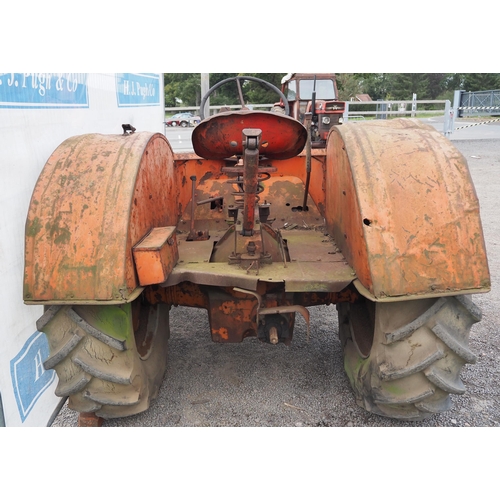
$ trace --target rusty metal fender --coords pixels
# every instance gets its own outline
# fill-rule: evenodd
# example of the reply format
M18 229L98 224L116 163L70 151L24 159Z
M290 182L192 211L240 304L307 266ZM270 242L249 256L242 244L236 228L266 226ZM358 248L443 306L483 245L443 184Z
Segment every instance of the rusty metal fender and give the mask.
M327 173L326 222L339 247L349 263L355 270L359 282L373 299L412 297L430 294L439 295L462 292L484 292L490 290L490 278L477 198L465 158L444 136L432 127L412 119L393 120L346 124L332 129L327 142Z
M176 196L173 153L165 137L159 133L142 132L128 135L87 134L66 139L52 154L40 175L33 192L26 221L25 246L24 301L28 303L61 303L105 301L120 303L132 300L140 289L133 261L132 247L153 227L175 226L176 222Z

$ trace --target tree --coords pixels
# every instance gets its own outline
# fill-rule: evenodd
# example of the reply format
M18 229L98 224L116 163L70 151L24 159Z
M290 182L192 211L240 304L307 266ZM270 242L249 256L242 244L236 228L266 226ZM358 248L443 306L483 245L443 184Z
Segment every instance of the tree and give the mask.
M427 99L429 95L429 78L428 74L420 73L398 73L390 75L390 89L387 98L389 99L402 100L411 100L413 94L416 94L418 99Z
M354 74L348 74L337 74L336 76L337 86L339 94L339 99L345 101L349 101L353 98L358 94L365 93L363 85L363 81Z
M451 99L455 90L477 91L482 90L494 90L500 88L500 74L474 73L465 74L461 73L446 74L442 73L346 73L337 75L337 83L341 100L349 100L357 94L366 93L374 100L410 100L415 92L419 100L428 99ZM174 73L164 75L166 106L199 106L201 99L201 73ZM269 104L277 101L277 95L256 82L246 81L242 86L244 101L249 104ZM240 76L251 76L265 80L280 89L283 73L212 73L210 77L210 87L223 80ZM210 97L211 105L234 105L240 103L236 83L232 82L217 89Z
M440 83L441 92L433 98L438 99L444 99L453 100L454 96L454 91L459 90L463 88L464 74L453 73L451 74L444 74L442 79Z
M427 74L428 80L428 89L427 87L428 95L426 98L433 100L436 100L443 92L447 90L446 85L447 87L446 78L446 74L438 73ZM420 99L422 97L416 96Z
M239 102L237 87L235 83L229 83L220 87L213 92L210 97L210 105L230 105ZM210 88L223 80L236 77L238 73L210 73L209 78Z
M244 94L248 100L249 103L256 104L270 104L279 101L279 97L277 93L271 90L259 83L251 81L248 81L246 85ZM263 74L253 73L249 73L245 76L251 76L266 81L281 90L281 80L285 74L283 73L267 73Z
M194 106L199 105L201 98L201 78L199 73L164 73L164 82L165 104L167 107L182 106Z
M384 100L393 98L393 87L396 80L396 74L384 73L353 73L349 74L337 74L337 82L341 100L349 100L356 95L364 93L369 95L373 101ZM404 83L401 82L402 87L405 88Z
M201 101L201 78L200 73L164 73L165 104L168 107L181 106L198 106ZM252 104L269 104L277 101L278 97L276 93L260 84L252 81L242 81L242 90L245 103ZM264 74L252 73L212 73L209 77L210 88L223 80L240 76L250 76L264 80L281 89L281 79L285 73L268 73ZM210 98L211 105L234 105L240 103L236 82L229 82L214 91Z
M354 73L350 74L337 74L337 81L341 99L348 100L357 94L364 93L369 94L373 100L391 100L395 99L408 100L412 98L412 94L416 93L418 99L441 99L448 98L453 95L453 91L462 88L465 75L457 74L431 73L404 74L400 73Z
M259 83L249 80L241 80L241 86L244 102L247 104L268 104L278 101L278 96L276 93ZM229 105L240 104L238 89L236 82L234 81L218 88L210 98L212 105ZM257 73L221 74L210 74L210 83L211 87L225 79L232 78L239 76L248 76L261 79L272 84L280 90L281 84L281 78L285 75L282 73L271 73L261 74Z
M463 86L463 90L470 92L482 91L491 90L495 90L500 89L500 74L498 73L490 74L492 73L472 73L464 75Z

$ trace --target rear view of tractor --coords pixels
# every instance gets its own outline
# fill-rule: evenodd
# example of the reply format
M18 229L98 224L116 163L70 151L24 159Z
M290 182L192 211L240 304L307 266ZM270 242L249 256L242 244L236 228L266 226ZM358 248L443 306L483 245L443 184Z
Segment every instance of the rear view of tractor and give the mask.
M284 93L274 87L284 109L271 112L243 110L206 117L193 131L193 153L174 153L164 135L139 131L122 135L89 134L68 138L52 154L41 173L33 194L26 223L24 301L46 307L36 327L48 337L51 353L44 366L58 373L57 395L69 398L69 406L81 414L109 418L132 415L146 410L162 382L167 362L170 307L178 305L206 309L213 342L240 342L251 336L271 345L292 343L296 313L308 323L316 305L337 304L345 369L359 405L371 412L398 419L419 420L451 408L450 395L466 391L459 374L463 366L476 360L468 345L470 327L482 317L469 295L489 291L490 281L477 199L465 159L443 135L416 120L373 121L332 127L325 138L324 147L313 147L311 127L303 125ZM316 81L317 103L320 99L318 74Z

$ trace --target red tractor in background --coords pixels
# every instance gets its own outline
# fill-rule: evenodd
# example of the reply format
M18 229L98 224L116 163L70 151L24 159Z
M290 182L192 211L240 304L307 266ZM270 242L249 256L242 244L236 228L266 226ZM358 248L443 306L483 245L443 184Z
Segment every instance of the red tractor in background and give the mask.
M307 119L311 120L310 130L311 144L313 148L325 147L327 135L333 126L342 124L345 107L345 103L339 100L335 74L318 74L292 73L286 75L282 80L282 92L286 97L290 106L289 115L307 126Z

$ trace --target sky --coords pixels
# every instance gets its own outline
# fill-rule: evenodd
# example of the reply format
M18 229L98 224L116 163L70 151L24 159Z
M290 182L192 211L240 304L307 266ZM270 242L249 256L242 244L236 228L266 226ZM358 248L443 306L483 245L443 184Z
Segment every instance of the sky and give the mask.
M485 0L476 0L472 13L464 15L457 4L447 0L439 2L422 0L417 4L404 7L391 1L345 3L317 0L301 11L289 4L256 0L236 3L230 0L213 0L209 2L196 2L195 9L185 2L153 3L109 0L105 2L93 0L70 7L61 0L48 0L27 5L10 1L2 10L2 40L1 71L149 72L327 72L499 72L488 48L496 46L495 30L472 28L471 15L485 5L485 12L491 11Z

